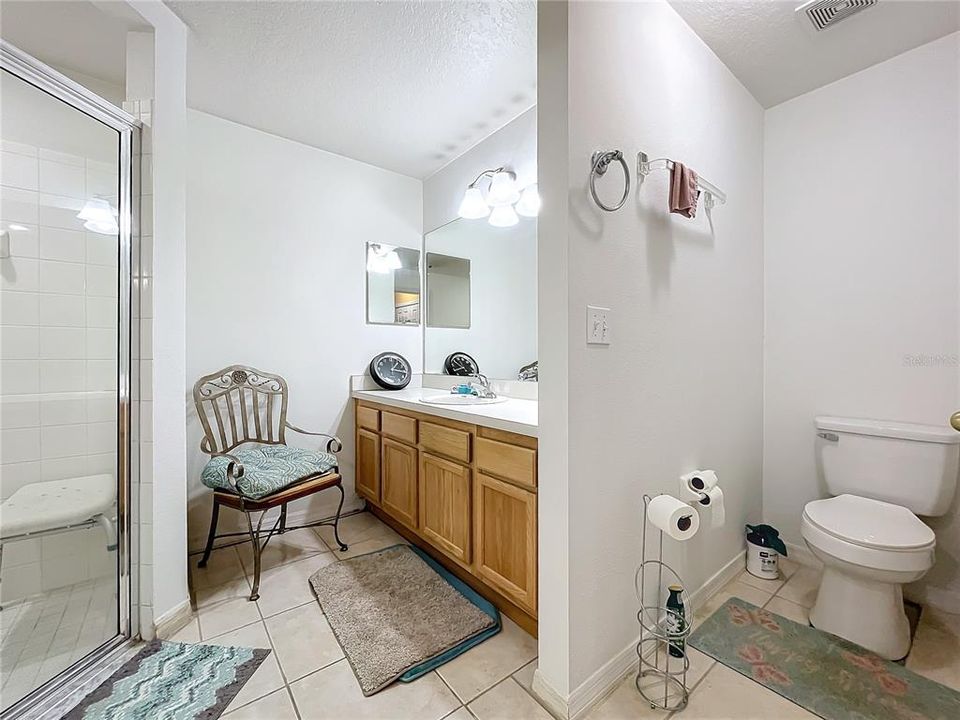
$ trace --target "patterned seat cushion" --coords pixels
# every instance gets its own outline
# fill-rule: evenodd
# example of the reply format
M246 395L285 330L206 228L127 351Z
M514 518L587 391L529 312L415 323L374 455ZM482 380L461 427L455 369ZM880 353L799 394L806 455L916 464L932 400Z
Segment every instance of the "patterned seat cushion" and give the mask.
M281 445L256 444L235 449L232 453L244 466L244 475L236 483L244 495L254 499L260 499L277 492L305 478L326 473L337 466L337 458L329 453ZM207 464L202 472L201 479L204 484L212 489L234 492L227 478L227 470L230 460L225 457L214 457Z

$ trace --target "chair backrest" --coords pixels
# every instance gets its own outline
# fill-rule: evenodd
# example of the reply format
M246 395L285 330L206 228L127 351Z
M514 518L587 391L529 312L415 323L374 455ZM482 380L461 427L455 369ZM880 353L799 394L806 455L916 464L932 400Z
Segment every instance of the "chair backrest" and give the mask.
M200 447L206 452L228 452L244 442L284 444L288 396L288 387L283 377L246 366L234 365L200 378L194 386L193 396L198 415L205 435Z

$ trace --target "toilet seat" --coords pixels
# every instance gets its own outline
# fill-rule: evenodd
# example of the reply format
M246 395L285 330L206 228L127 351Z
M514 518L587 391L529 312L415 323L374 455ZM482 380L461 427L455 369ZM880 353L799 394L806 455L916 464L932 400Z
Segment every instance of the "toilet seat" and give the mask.
M805 505L801 526L801 534L807 542L832 556L858 566L880 570L915 572L928 570L932 566L935 534L906 508L881 501L850 495L841 495L833 498L813 501Z
M837 497L809 502L804 509L804 515L818 528L843 540L863 547L898 551L923 549L935 543L935 533L909 510L901 506L873 499L844 494Z

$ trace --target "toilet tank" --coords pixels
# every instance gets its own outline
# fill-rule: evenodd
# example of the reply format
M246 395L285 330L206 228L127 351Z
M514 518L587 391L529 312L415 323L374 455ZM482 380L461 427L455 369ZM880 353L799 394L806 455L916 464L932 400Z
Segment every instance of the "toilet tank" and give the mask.
M960 434L947 427L876 420L820 416L815 418L818 462L829 492L834 496L846 493L881 500L906 507L918 515L939 516L947 512L952 500L957 483Z

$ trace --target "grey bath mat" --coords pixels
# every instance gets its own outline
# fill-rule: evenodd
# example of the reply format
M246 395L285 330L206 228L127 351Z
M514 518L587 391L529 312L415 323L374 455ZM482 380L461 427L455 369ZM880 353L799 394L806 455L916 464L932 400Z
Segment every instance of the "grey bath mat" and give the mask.
M439 565L422 557L411 546L400 545L325 566L310 578L311 585L333 631L341 645L365 696L372 695L411 671L416 677L418 668L433 666L436 660L448 660L499 629L499 616L484 611L474 600L482 600L457 581L451 582Z

